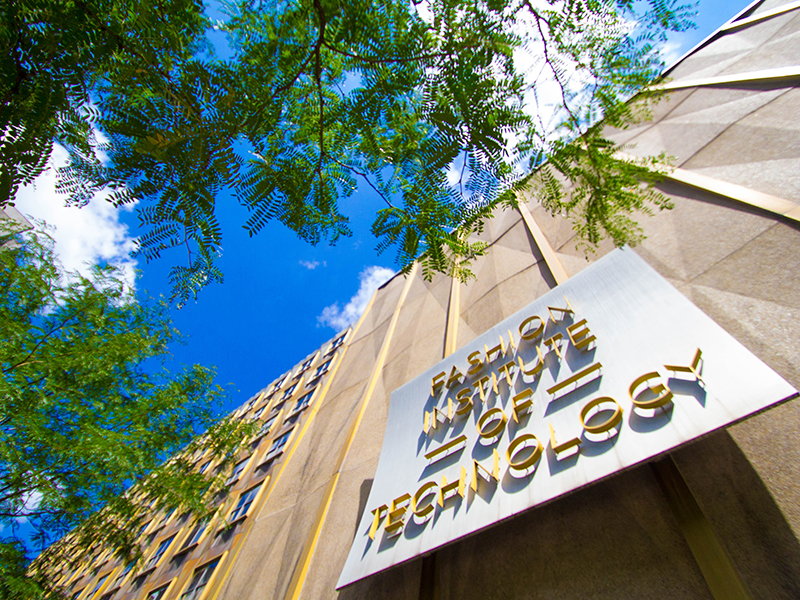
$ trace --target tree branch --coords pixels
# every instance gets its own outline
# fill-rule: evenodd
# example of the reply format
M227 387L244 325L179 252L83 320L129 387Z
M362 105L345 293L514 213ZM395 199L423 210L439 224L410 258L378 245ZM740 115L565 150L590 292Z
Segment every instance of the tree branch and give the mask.
M396 208L377 187L373 185L368 176L368 175L351 166L350 166L335 159L333 161L345 168L349 169L357 175L362 176L370 186L381 198L390 208Z

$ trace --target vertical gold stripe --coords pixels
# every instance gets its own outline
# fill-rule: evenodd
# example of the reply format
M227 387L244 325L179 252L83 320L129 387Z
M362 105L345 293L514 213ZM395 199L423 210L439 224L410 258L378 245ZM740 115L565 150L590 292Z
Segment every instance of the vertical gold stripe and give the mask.
M230 574L231 570L253 527L253 521L257 520L267 501L294 452L308 429L311 422L319 410L336 375L349 347L373 306L378 291L376 289L363 313L353 328L340 352L340 356L331 370L320 393L303 425L302 429L288 451L285 454L278 471L274 476L270 475L264 481L263 486L270 488L265 491L258 505L253 508L246 527L231 549L231 558L225 566L225 575L220 578L215 590L210 598L217 599Z
M564 283L569 278L556 254L546 237L536 223L526 204L525 199L520 197L519 200L518 208L529 232L533 238L543 257L545 262L557 285Z
M451 281L451 286L446 327L446 333L443 357L447 357L457 349L457 342L458 324L460 316L460 282L457 277L453 277Z
M750 600L751 596L747 588L728 553L718 539L705 515L679 471L672 458L668 457L652 463L656 478L679 525L712 594L718 600Z
M381 375L390 344L398 321L400 312L417 272L418 265L416 262L407 278L379 352L368 384L362 396L358 413L351 427L339 457L337 467L329 482L324 499L317 513L313 527L304 547L285 597L286 600L296 600L300 594L320 535L338 483L342 468L349 452L378 380Z

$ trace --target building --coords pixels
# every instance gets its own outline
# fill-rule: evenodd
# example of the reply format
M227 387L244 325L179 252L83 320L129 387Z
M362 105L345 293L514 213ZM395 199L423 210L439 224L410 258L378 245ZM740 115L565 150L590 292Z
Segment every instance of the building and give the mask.
M431 394L448 386L449 365L438 380L438 364L481 341L493 327L618 253L606 242L588 260L576 249L570 223L547 213L534 198L526 198L518 211L501 213L488 223L483 237L490 249L473 267L478 278L465 286L440 275L428 283L414 270L409 278L396 277L379 289L358 323L248 400L236 414L264 420L264 437L253 441L232 474L227 517L231 530L170 514L155 517L143 534L149 545L145 566L134 573L102 554L84 572L63 575L77 600L396 598L422 599L513 598L800 598L800 442L800 404L794 394L765 398L754 414L642 460L495 523L416 555L336 589L353 545L371 534L363 526L377 513L375 539L420 507L406 499L381 507L370 496L383 473L376 474L384 443L391 394L427 373ZM641 219L647 238L634 253L792 388L800 388L800 284L800 141L800 63L800 5L779 0L758 0L677 63L668 73L667 98L655 107L652 121L611 135L631 154L673 154L677 168L660 187L674 202L674 209ZM532 480L556 476L564 443L539 435L546 448ZM433 426L455 421L444 405L417 420L423 441ZM619 396L626 415L621 427L629 428L634 407ZM700 355L682 364L700 379ZM585 442L572 464L582 465ZM458 493L471 494L452 486L445 502ZM401 538L393 547L418 542ZM618 439L633 437L624 428ZM478 472L489 485L493 476ZM742 373L743 383L758 385Z

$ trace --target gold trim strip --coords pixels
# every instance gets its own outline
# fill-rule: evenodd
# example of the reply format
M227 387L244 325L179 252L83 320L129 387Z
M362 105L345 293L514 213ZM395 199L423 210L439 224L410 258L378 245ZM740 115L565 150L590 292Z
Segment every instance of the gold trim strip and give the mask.
M543 257L545 262L558 286L563 283L569 278L567 274L556 254L546 237L536 223L528 208L524 198L519 197L518 208L529 232L533 238Z
M731 74L702 78L681 80L653 86L654 90L671 90L687 88L737 83L753 83L763 81L786 79L792 79L800 77L800 66L788 66L736 74Z
M800 222L800 205L788 200L704 175L688 170L661 165L667 172L666 178L700 189L711 192L749 206L757 208L795 221ZM633 161L637 158L621 152L616 155L626 160Z
M453 277L451 281L451 286L448 309L446 328L445 344L443 358L447 357L457 349L457 341L458 323L460 316L460 282L458 277Z
M720 28L711 33L686 52L668 67L665 70L661 76L668 76L669 72L675 68L687 58L706 46L715 41L722 35L724 35ZM753 0L748 5L744 7L727 21L724 26L736 21L739 17L746 14L752 9L756 7L764 1L762 0Z
M662 490L695 559L714 598L721 600L751 600L751 596L730 556L715 534L708 520L674 462L670 455L661 460L651 463L657 481Z
M219 579L219 584L210 597L216 600L228 579L233 566L253 526L253 522L257 521L271 494L299 444L317 413L324 402L328 391L349 348L351 342L355 337L370 311L377 295L377 289L356 324L352 329L340 352L340 356L327 376L326 381L312 407L299 433L293 441L291 447L287 450L279 468L275 475L270 475L262 482L263 487L259 494L262 498L256 498L250 513L252 515L246 529L242 531L239 539L231 549L231 558L226 566L224 576Z
M800 8L800 1L795 1L762 13L759 13L744 19L727 23L720 28L719 32L726 32L750 25L757 22Z
M400 312L417 272L418 264L416 262L407 279L397 304L374 366L370 380L362 396L358 413L351 427L339 457L336 470L331 477L324 499L318 511L314 525L305 545L299 561L285 596L285 600L296 600L301 592L329 509L345 462L378 380L381 375L390 344L398 321Z

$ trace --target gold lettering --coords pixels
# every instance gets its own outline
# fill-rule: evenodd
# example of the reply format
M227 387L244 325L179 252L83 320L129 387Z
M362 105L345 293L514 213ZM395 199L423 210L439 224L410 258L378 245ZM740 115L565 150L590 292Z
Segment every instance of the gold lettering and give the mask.
M436 375L432 378L431 391L431 395L435 397L440 389L444 385L446 376L446 372L441 372Z
M464 375L453 365L449 378L447 379L446 386L449 390L453 385L461 384L461 379Z
M664 383L660 383L655 386L647 386L647 389L657 396L649 400L638 400L636 390L640 385L649 381L660 377L659 373L655 372L650 372L639 377L632 382L629 388L629 394L632 401L635 406L642 409L655 409L663 406L672 400L673 396L668 386Z
M444 502L457 494L463 498L465 494L466 484L466 477L467 473L466 469L462 465L460 478L452 483L448 483L446 477L442 475L442 479L439 491L438 502L440 507L444 508Z
M550 442L553 452L558 456L560 453L575 447L580 447L581 441L579 438L574 438L560 444L557 443L553 426L548 422L550 433Z
M493 464L491 472L478 462L477 460L473 459L472 477L470 484L471 489L476 492L478 491L479 470L482 470L486 474L485 478L487 482L492 480L499 481L499 454L497 450L493 448Z
M687 372L693 374L698 381L703 381L701 373L702 352L698 347L695 354L695 355L690 366L665 365L665 368L670 371L677 372Z
M371 511L374 516L373 520L368 533L370 539L374 539L376 533L379 527L385 513L388 512L388 506L382 505L372 511Z
M540 459L543 452L543 446L537 437L533 434L523 434L512 441L507 450L507 461L511 469L523 471L536 464ZM518 461L514 461L514 457L518 451L529 447L523 445L529 441L536 441L536 448L531 455Z
M425 411L423 430L425 434L428 434L430 429L436 429L438 424L443 421L451 421L453 417L453 406L452 399L448 397L447 400L447 411L446 413L434 407L432 411ZM443 415L443 420L439 417Z
M433 499L427 504L424 507L420 508L420 502L429 492L438 487L437 483L434 481L429 481L422 485L415 494L412 500L411 510L414 515L423 519L423 522L429 519L434 509L434 504ZM432 494L434 498L438 497L438 493Z
M590 344L597 339L594 335L590 335L590 331L586 325L586 319L582 319L581 321L567 327L567 333L573 345L578 349L584 352L588 351Z
M536 349L538 356L538 360L534 366L528 370L526 370L525 365L521 357L517 357L520 369L524 375L529 376L535 376L539 374L542 369L544 365L544 357L541 352L540 348L537 345Z
M470 412L473 406L472 395L472 391L470 388L466 388L459 391L456 395L456 400L459 406L455 409L455 413L460 416L467 414Z
M467 375L471 376L476 374L480 372L483 367L483 360L481 359L482 353L479 351L475 351L470 354L467 359L471 366L467 369Z
M550 315L551 320L555 323L566 319L567 315L574 314L574 311L571 306L566 296L564 296L567 308L552 307L548 306L548 311ZM557 319L553 313L553 310L561 314L561 319Z
M540 336L541 336L544 330L544 324L542 320L539 316L534 315L524 320L519 326L518 330L522 340L529 341L536 340ZM535 329L529 330L525 333L523 333L529 323L535 320L539 320L539 326Z
M513 415L513 420L519 424L521 417L530 412L533 403L531 399L533 393L531 389L527 389L522 392L512 397Z
M387 533L394 535L399 535L402 531L403 527L405 523L403 517L408 508L408 504L411 498L410 494L406 493L392 501L389 509L384 528Z
M496 438L502 431L506 423L507 418L501 408L496 407L489 410L481 416L477 423L477 429L481 437L488 439ZM495 420L498 422L488 429L484 429L485 425Z
M481 402L485 402L486 397L484 387L486 383L490 381L490 376L485 376L480 379L474 383L474 387L479 391Z
M559 359L563 358L562 354L561 354L558 342L563 339L563 335L560 333L558 333L553 336L545 340L544 343L549 346L554 350Z
M508 385L511 386L512 382L511 369L515 369L518 363L511 361L500 367L500 370L505 373L506 380Z
M610 397L600 397L591 401L581 410L580 417L582 425L587 432L593 434L598 434L606 432L616 427L622 421L623 410L617 401ZM586 421L591 410L606 402L613 403L616 407L612 416L607 419L602 423L592 426L586 425Z
M574 374L570 377L548 389L547 392L550 394L554 394L574 383L576 383L588 375L596 371L598 371L602 368L602 364L598 362L591 365ZM585 384L585 383L575 387L580 387Z
M455 438L449 442L435 449L430 451L424 455L426 459L430 460L433 463L437 462L449 455L451 451L455 451L455 448L461 444L465 443L467 439L466 435L462 435Z
M490 349L486 344L484 344L485 352L485 360L487 364L493 362L502 356L506 356L506 349L504 340L502 336L499 336L499 344ZM496 356L492 360L491 355L496 353Z
M513 349L516 353L517 348L512 331L509 329L506 331L508 332L509 340L509 350Z

